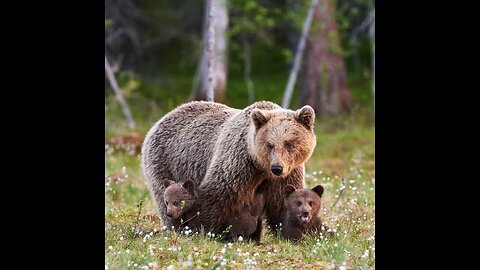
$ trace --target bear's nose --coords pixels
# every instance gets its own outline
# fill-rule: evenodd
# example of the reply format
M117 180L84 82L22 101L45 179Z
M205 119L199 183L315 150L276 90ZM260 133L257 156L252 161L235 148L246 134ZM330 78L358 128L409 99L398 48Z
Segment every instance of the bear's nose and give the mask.
M272 173L278 176L282 173L283 169L282 166L276 165L272 165L271 169Z
M307 217L308 216L308 212L307 211L303 211L302 216Z

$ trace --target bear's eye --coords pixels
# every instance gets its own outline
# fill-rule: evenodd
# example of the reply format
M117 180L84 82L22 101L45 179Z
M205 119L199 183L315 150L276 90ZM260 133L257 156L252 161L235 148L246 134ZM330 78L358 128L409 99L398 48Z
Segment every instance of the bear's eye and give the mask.
M268 150L272 150L274 148L273 144L269 143L267 143L267 145L266 145Z
M284 145L287 150L289 150L293 149L293 144L290 142L285 142L285 144Z
M168 206L169 202L168 204L168 201L165 201L165 205Z
M313 201L310 201L308 202L310 206L313 206Z
M176 207L180 206L178 205L180 204L176 201L172 203L174 204L173 205Z
M297 206L301 206L302 204L302 202L300 201L298 201L296 202Z

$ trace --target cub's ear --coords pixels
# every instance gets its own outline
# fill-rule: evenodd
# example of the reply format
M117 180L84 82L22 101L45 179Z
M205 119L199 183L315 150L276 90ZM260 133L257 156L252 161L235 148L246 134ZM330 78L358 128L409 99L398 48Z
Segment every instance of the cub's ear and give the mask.
M251 113L251 117L256 129L258 129L268 122L270 120L271 116L269 112L260 110L261 109L254 108Z
M195 184L192 180L188 180L184 182L182 186L187 190L190 194L195 195Z
M319 185L318 185L316 186L315 186L312 190L320 196L318 197L322 197L324 190L323 186Z
M305 105L300 109L296 111L295 119L300 123L306 127L310 129L312 129L314 124L315 118L315 113L314 109L310 106L309 105Z
M288 198L296 189L295 187L291 185L287 185L284 190L285 197Z
M173 181L171 181L167 179L165 179L164 182L164 187L166 188L172 184L176 183Z

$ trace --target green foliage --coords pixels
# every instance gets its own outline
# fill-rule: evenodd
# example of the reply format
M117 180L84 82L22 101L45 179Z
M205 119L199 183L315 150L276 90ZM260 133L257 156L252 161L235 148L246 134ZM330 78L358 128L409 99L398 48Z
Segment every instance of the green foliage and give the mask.
M229 8L231 25L228 31L229 36L233 37L241 33L245 33L255 36L264 42L269 42L268 33L281 19L281 10L277 7L266 7L253 0L242 1L238 0L229 1Z

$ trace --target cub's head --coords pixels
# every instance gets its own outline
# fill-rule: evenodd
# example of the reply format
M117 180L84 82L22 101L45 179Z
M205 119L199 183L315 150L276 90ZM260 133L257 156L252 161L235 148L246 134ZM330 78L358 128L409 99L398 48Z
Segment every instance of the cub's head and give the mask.
M310 158L316 144L316 140L314 130L315 113L312 107L307 105L296 111L284 109L264 110L254 108L251 113L251 123L250 133L249 152L264 169L274 179L287 176L292 170L300 165Z
M165 188L164 195L164 202L166 206L166 214L169 218L174 219L180 218L183 214L191 209L194 203L195 199L195 184L192 180L188 180L183 183L178 183L169 180L165 180L164 183Z
M321 196L323 195L324 189L322 185L318 185L312 189L297 189L290 185L285 186L286 208L288 215L289 219L299 226L306 227L311 220L314 216L318 215L321 208Z

